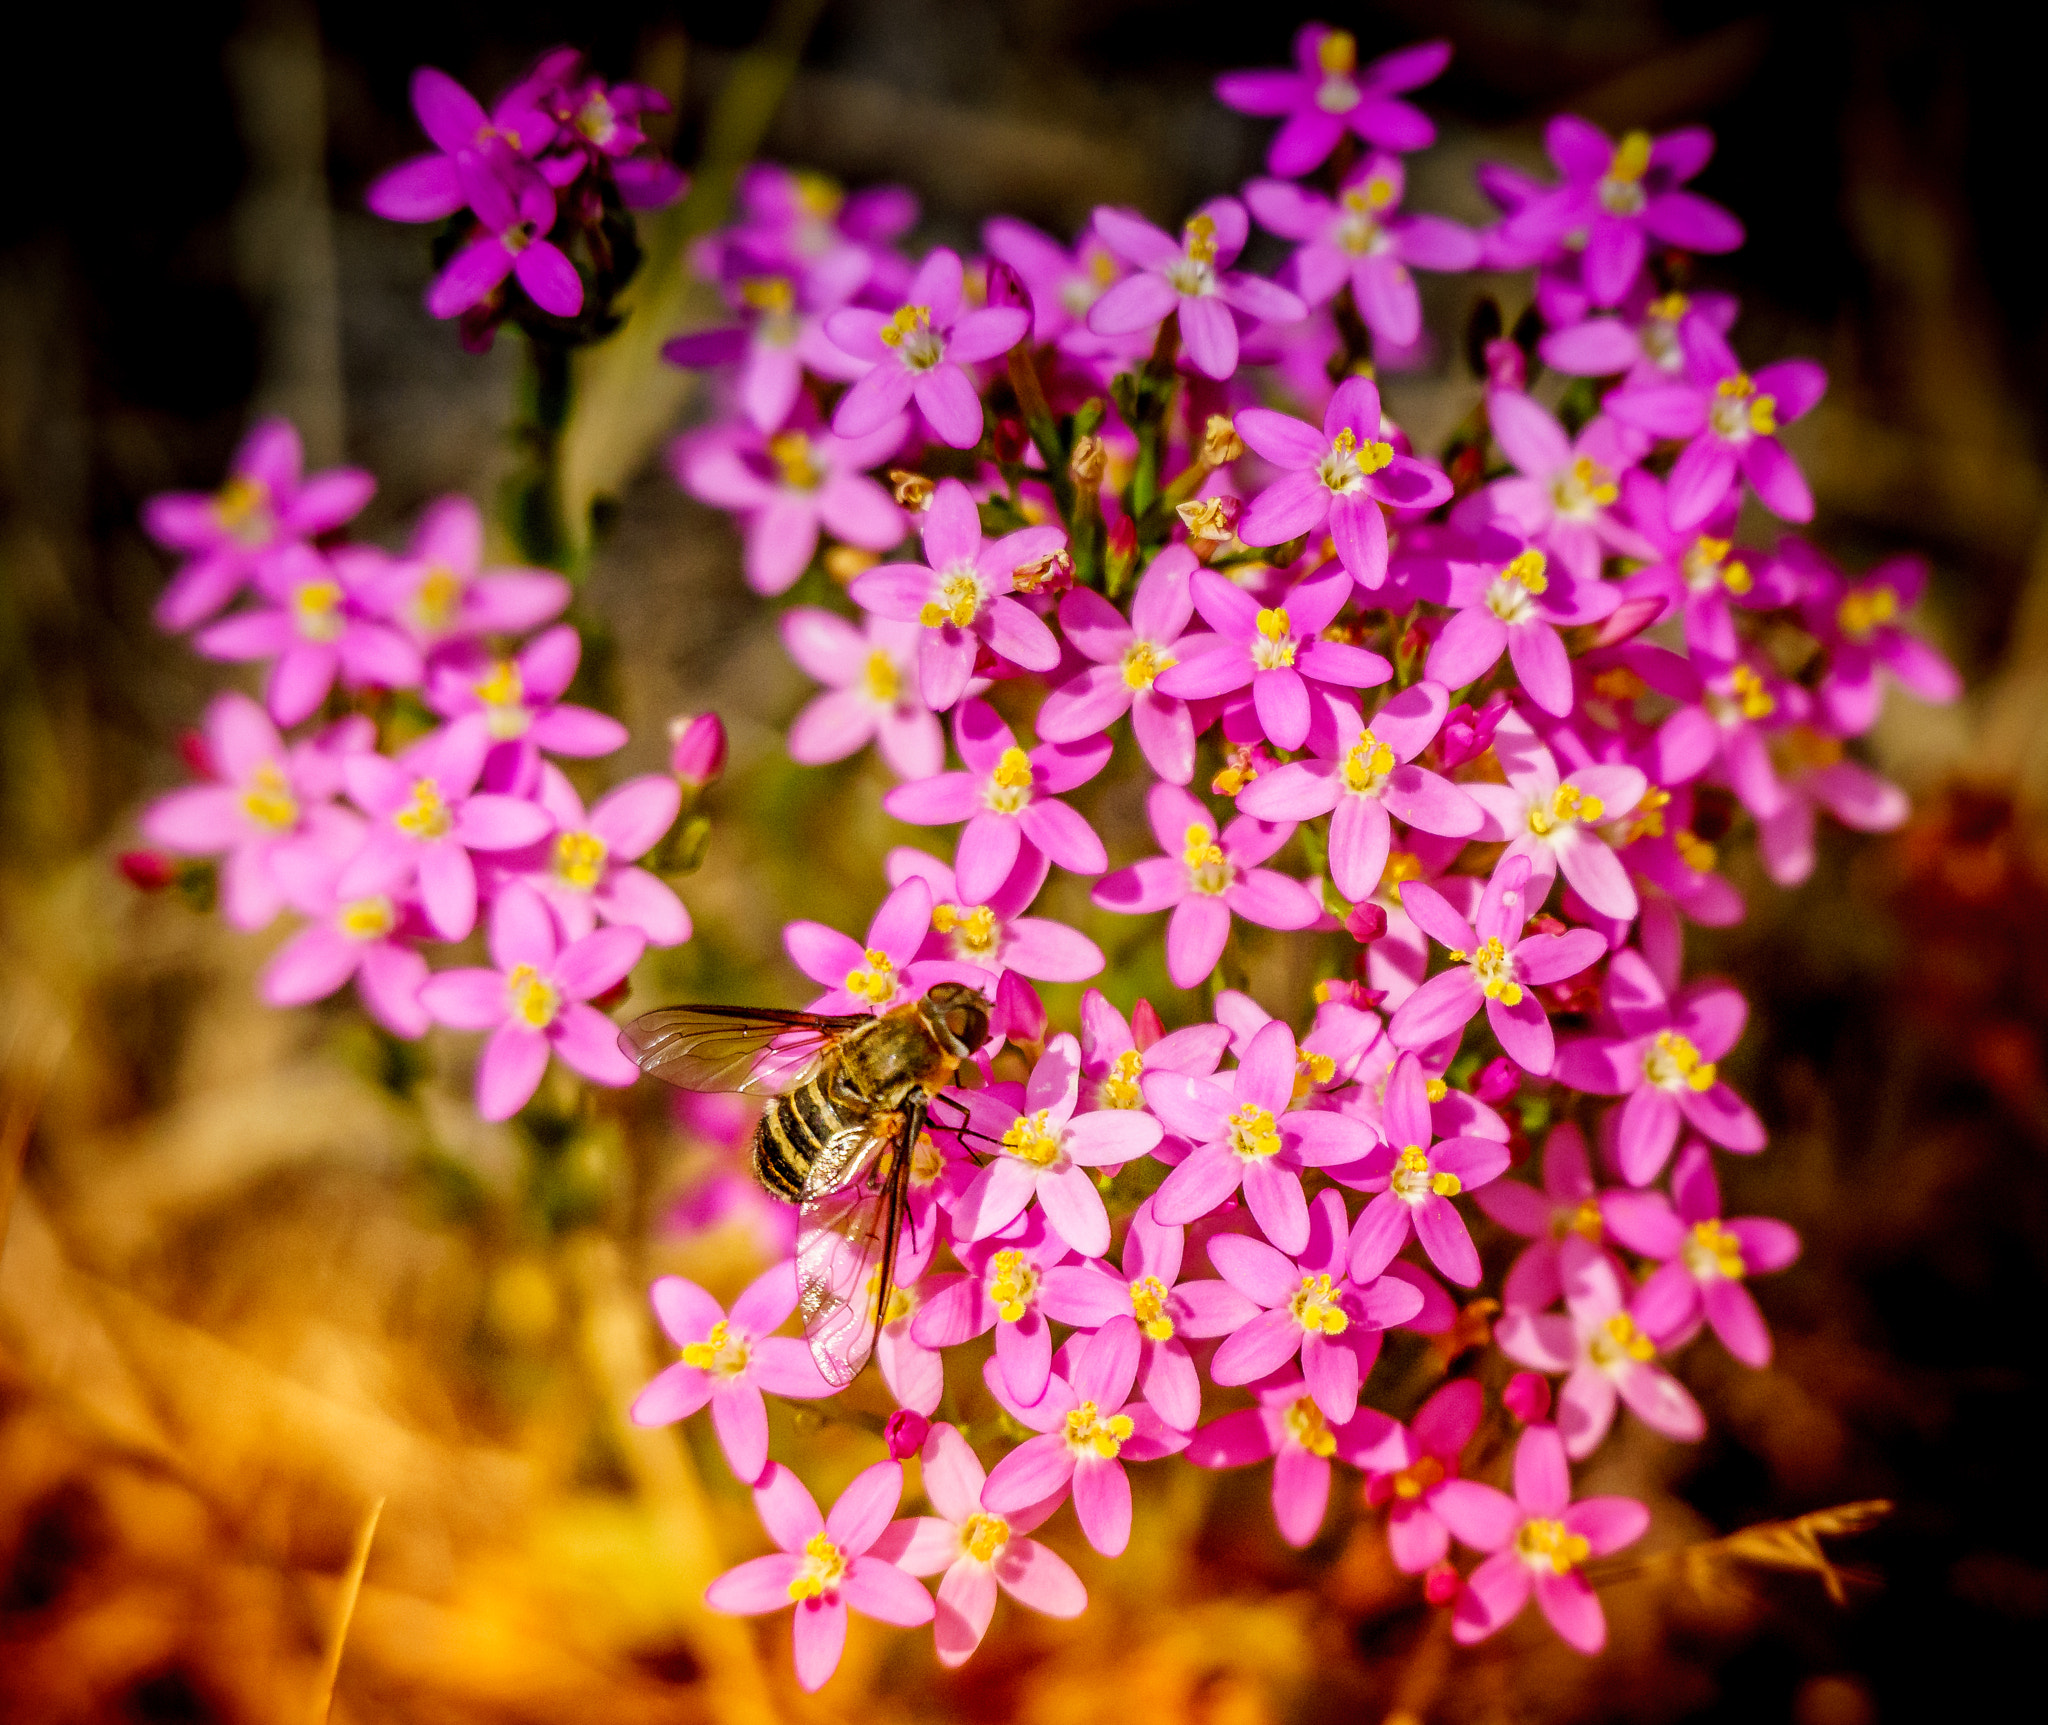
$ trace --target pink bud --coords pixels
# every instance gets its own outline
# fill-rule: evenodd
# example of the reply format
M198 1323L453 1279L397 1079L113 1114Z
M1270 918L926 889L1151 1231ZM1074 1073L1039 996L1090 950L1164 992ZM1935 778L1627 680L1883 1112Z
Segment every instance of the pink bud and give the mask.
M1502 1394L1502 1402L1509 1412L1526 1425L1541 1422L1548 1414L1551 1400L1551 1388L1547 1378L1532 1371L1518 1371L1511 1377Z
M219 774L204 735L198 730L189 728L178 732L176 739L177 750L188 769L197 776L209 780L217 779Z
M1433 1606L1443 1606L1451 1604L1463 1590L1463 1579L1458 1570L1446 1559L1434 1565L1425 1574L1424 1587L1425 1599Z
M1135 1003L1131 1016L1134 1046L1141 1053L1157 1043L1165 1034L1164 1025L1155 1007L1145 998L1141 998Z
M992 309L1022 309L1029 313L1034 313L1033 299L1022 279L1010 264L998 260L990 263L987 270L986 303Z
M1498 691L1476 712L1463 702L1449 712L1441 731L1438 746L1441 766L1446 771L1482 755L1491 745L1495 730L1509 709L1505 695Z
M1659 598L1642 597L1623 601L1602 623L1593 643L1595 647L1611 646L1632 638L1656 620L1663 607Z
M1368 944L1383 937L1387 933L1388 919L1386 910L1378 904L1364 903L1353 908L1344 925L1346 931L1360 944Z
M1489 386L1496 389L1525 390L1527 383L1527 357L1520 345L1510 338L1496 338L1486 344L1484 350Z
M1048 1026L1047 1009L1028 981L1015 970L1005 970L997 987L994 1019L1003 1036L1010 1041L1036 1045L1043 1042Z
M137 849L122 852L117 859L118 871L137 889L146 892L160 892L175 881L175 864L164 853L151 849Z
M670 760L671 771L687 786L700 790L721 777L726 764L728 748L725 728L716 713L680 716L672 720L669 727L672 744Z
M885 1423L884 1436L891 1459L899 1462L909 1459L920 1451L930 1430L930 1421L923 1414L907 1409L900 1409L890 1415Z
M1480 1101L1490 1105L1496 1104L1513 1095L1519 1086L1520 1072L1513 1062L1503 1056L1495 1059L1482 1069L1473 1086L1473 1094Z

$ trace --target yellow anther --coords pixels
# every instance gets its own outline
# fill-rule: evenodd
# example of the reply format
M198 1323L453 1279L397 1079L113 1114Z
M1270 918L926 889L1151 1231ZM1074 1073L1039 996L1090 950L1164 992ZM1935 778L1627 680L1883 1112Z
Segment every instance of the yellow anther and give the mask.
M1326 1458L1335 1454L1337 1440L1328 1429L1323 1413L1311 1396L1304 1395L1288 1406L1283 1416L1288 1435L1296 1444L1313 1455Z
M999 941L999 931L994 911L986 905L967 910L948 902L933 906L933 927L937 932L951 936L956 950L964 954L985 955L993 952Z
M297 629L301 636L311 641L332 641L342 633L343 621L340 609L344 593L339 584L331 579L321 578L300 583L292 593L292 605Z
M1728 591L1738 596L1747 595L1754 588L1754 579L1747 565L1737 560L1726 563L1722 571L1721 580Z
M1717 1065L1713 1062L1704 1060L1696 1046L1682 1034L1667 1030L1658 1032L1652 1045L1645 1055L1645 1071L1649 1082L1669 1091L1684 1087L1700 1093L1711 1089L1717 1080Z
M1502 571L1503 578L1518 584L1532 595L1539 595L1547 591L1547 558L1541 550L1529 549L1516 556Z
M1652 1341L1626 1312L1616 1312L1605 1321L1595 1343L1596 1358L1604 1350L1608 1357L1599 1362L1604 1364L1613 1363L1624 1357L1637 1363L1646 1363L1655 1358L1656 1348Z
M1646 309L1647 316L1663 323L1674 324L1684 317L1690 308L1689 298L1685 294L1673 292L1654 300Z
M1514 978L1515 964L1513 956L1498 937L1489 937L1471 956L1469 963L1487 999L1500 1001L1505 1007L1514 1007L1522 1001L1524 990Z
M1216 868L1224 863L1224 857L1220 844L1208 828L1198 824L1190 824L1184 835L1184 861L1190 869Z
M1134 1315L1140 1328L1146 1336L1158 1341L1170 1339L1174 1333L1174 1325L1168 1313L1169 1290L1159 1277L1147 1275L1133 1280L1130 1284Z
M1881 585L1848 592L1840 602L1837 611L1837 622L1845 633L1861 638L1875 628L1893 621L1898 612L1897 595L1891 587Z
M1070 553L1062 548L1057 548L1029 562L1015 566L1012 572L1013 587L1019 592L1035 593L1049 584L1056 586L1073 572L1073 561Z
M299 813L298 804L281 769L272 762L264 762L258 766L246 784L241 797L243 810L253 824L272 832L287 832L296 825Z
M768 450L780 473L783 483L790 488L806 491L814 490L824 481L825 473L814 459L811 441L802 431L791 430L777 434L769 440Z
M1703 1280L1712 1277L1735 1280L1745 1277L1746 1269L1740 1240L1717 1219L1705 1219L1693 1225L1682 1246L1683 1260L1695 1277Z
M523 735L531 723L532 716L526 707L523 679L517 664L511 660L496 661L490 674L473 685L473 692L484 705L487 730L494 739L504 741Z
M1285 608L1261 608L1256 615L1256 631L1268 641L1277 643L1288 639L1291 629L1291 621Z
M1091 1452L1099 1458L1109 1460L1117 1456L1123 1443L1131 1438L1135 1429L1132 1417L1120 1413L1104 1417L1094 1401L1088 1399L1067 1413L1065 1421L1066 1439L1071 1449Z
M1217 497L1187 501L1176 506L1176 512L1189 531L1191 539L1219 541L1228 540L1234 534L1236 517L1235 500Z
M836 1591L845 1574L846 1560L839 1548L821 1532L810 1537L804 1548L804 1567L787 1585L787 1595L793 1602L822 1597Z
M553 874L566 885L585 891L593 889L601 878L608 858L608 846L603 839L588 830L558 833L554 844Z
M264 482L237 474L230 478L215 495L212 506L216 520L222 529L246 543L260 540L268 533L270 494Z
M705 1339L684 1345L680 1352L683 1363L698 1369L713 1371L726 1375L735 1375L744 1369L748 1360L748 1349L744 1340L733 1335L728 1321L721 1319L715 1323Z
M1688 828L1681 828L1672 835L1674 848L1687 868L1696 873L1711 873L1717 865L1718 853L1715 846L1702 839Z
M1402 850L1391 850L1382 877L1383 885L1390 890L1407 881L1421 879L1426 872L1423 863L1415 854Z
M1058 1160L1061 1152L1061 1136L1050 1128L1048 1110L1038 1110L1031 1114L1019 1117L1005 1130L1001 1142L1003 1147L1021 1160L1038 1167L1048 1167Z
M1747 664L1737 664L1731 673L1731 682L1735 699L1744 718L1755 720L1765 718L1775 710L1777 703L1759 674Z
M1562 1522L1550 1519L1532 1519L1524 1524L1516 1535L1515 1548L1524 1561L1536 1568L1548 1568L1557 1575L1566 1575L1590 1557L1590 1546L1588 1540L1569 1531Z
M886 651L876 647L868 656L865 672L865 685L868 696L877 706L893 706L899 698L901 690L901 676L894 662Z
M1312 1084L1328 1084L1335 1078L1336 1064L1333 1056L1297 1045L1297 1063L1300 1074Z
M1142 1069L1142 1055L1133 1049L1118 1054L1101 1086L1099 1099L1102 1107L1113 1109L1136 1109L1143 1106L1143 1097L1139 1082Z
M971 571L956 571L941 579L938 599L924 603L920 610L919 620L926 627L940 627L949 622L963 629L973 622L979 611L982 595L980 584Z
M933 480L912 470L894 468L887 471L893 496L898 505L914 513L924 512L929 506L935 493L936 486Z
M389 934L396 925L397 918L395 906L388 897L378 895L351 902L343 908L340 918L342 929L350 937L357 940L377 939Z
M1446 1468L1440 1460L1432 1456L1424 1456L1395 1475L1392 1481L1392 1492L1395 1497L1407 1501L1415 1501L1446 1477Z
M506 986L514 1016L533 1029L543 1029L552 1022L559 1008L560 998L554 986L531 965L520 963L507 973Z
M988 1286L989 1297L996 1307L999 1319L1009 1322L1020 1321L1029 1309L1039 1285L1039 1273L1021 1251L1005 1249L996 1253L991 1263L992 1276Z
M1356 40L1350 32L1330 29L1320 40L1316 49L1318 63L1324 72L1332 76L1347 76L1355 70L1357 61Z
M1327 1274L1303 1276L1297 1292L1290 1298L1290 1311L1299 1325L1306 1331L1329 1335L1342 1334L1349 1326L1351 1320L1340 1304L1341 1295L1332 1277Z
M1775 397L1757 392L1753 378L1743 372L1720 378L1715 387L1715 401L1709 413L1715 430L1725 437L1739 436L1745 432L1760 436L1775 435L1778 428L1775 416Z
M907 341L930 328L930 311L928 307L906 304L899 307L881 329L880 338L887 346L900 347Z
M394 816L394 823L401 830L418 839L430 841L442 838L452 831L453 817L435 782L422 777L413 784L410 801Z
M1604 1233L1603 1214L1596 1199L1588 1198L1581 1201L1575 1209L1560 1216L1552 1229L1560 1238L1566 1233L1574 1233L1595 1244L1600 1243Z
M962 1553L982 1563L991 1563L1011 1538L1009 1524L1000 1516L984 1512L975 1512L959 1527Z
M1212 264L1217 255L1216 225L1213 218L1204 213L1195 215L1186 223L1184 231L1184 249L1188 259L1194 263Z
M1456 1176L1433 1170L1427 1153L1421 1146L1409 1145L1401 1151L1391 1177L1390 1188L1396 1195L1411 1203L1418 1203L1431 1194L1444 1197L1456 1195L1463 1187Z
M1004 751L991 775L993 784L1006 789L1017 790L1028 789L1032 783L1032 767L1027 753L1019 747L1011 746Z
M1448 1093L1449 1087L1446 1081L1440 1077L1429 1077L1425 1083L1425 1094L1428 1101L1432 1104L1443 1102Z
M794 309L795 297L793 284L788 278L780 276L745 277L739 284L739 292L743 303L751 309L768 314L787 314Z
M1636 806L1631 822L1623 838L1623 843L1632 843L1639 839L1663 836L1665 829L1663 810L1673 801L1670 792L1660 786L1649 786Z
M1591 825L1601 820L1605 812L1603 799L1586 794L1568 783L1562 783L1554 790L1548 808L1539 805L1531 809L1528 818L1528 825L1531 832L1539 836L1547 835L1561 826L1577 821Z
M913 1148L911 1178L913 1185L930 1186L944 1170L944 1159L935 1142L928 1132L921 1132Z
M446 565L437 563L429 567L410 603L409 618L423 632L434 634L444 631L452 623L465 590L464 580Z
M1391 747L1377 739L1373 731L1367 730L1361 733L1348 752L1343 765L1344 784L1349 791L1360 794L1375 794L1397 764Z
M1610 470L1590 457L1580 456L1553 483L1553 500L1558 511L1566 516L1583 519L1599 508L1610 506L1618 500L1619 489Z
M1150 689L1157 677L1175 665L1178 661L1149 642L1138 640L1126 649L1122 663L1122 677L1130 689L1141 691Z
M1348 427L1340 430L1332 445L1333 452L1339 455L1352 455L1357 447L1357 440L1355 435Z
M1641 179L1649 166L1653 144L1652 136L1642 131L1632 131L1626 134L1614 154L1607 177L1619 181L1636 181Z
M1270 1157L1278 1154L1283 1145L1273 1113L1255 1104L1246 1103L1239 1106L1227 1119L1230 1147L1242 1158L1249 1159Z
M864 954L868 968L864 970L856 968L847 973L844 983L845 990L876 1005L884 1004L894 996L897 987L893 961L886 952L876 949L867 949Z
M1647 685L1637 673L1625 666L1616 665L1598 672L1591 680L1591 691L1601 699L1620 704L1631 704L1647 693Z

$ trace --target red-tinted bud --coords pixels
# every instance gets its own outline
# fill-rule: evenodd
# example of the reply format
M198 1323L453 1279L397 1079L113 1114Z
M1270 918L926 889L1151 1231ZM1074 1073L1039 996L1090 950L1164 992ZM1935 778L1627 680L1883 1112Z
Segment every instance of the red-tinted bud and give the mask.
M1107 540L1109 578L1112 591L1120 591L1127 584L1137 558L1138 542L1135 523L1127 516L1118 519L1109 529Z
M715 712L690 716L680 716L669 723L672 746L670 759L671 771L687 786L700 790L722 776L727 760L728 744L724 726Z
M163 890L172 884L177 876L174 862L162 852L152 849L137 849L122 852L117 859L118 871L138 890L151 893Z
M1551 1402L1551 1387L1547 1378L1533 1371L1518 1371L1511 1377L1502 1394L1502 1401L1507 1410L1524 1424L1535 1424L1547 1418Z
M196 729L188 728L178 732L176 739L177 752L189 771L201 778L211 780L217 779L219 775L203 733Z
M1446 1606L1452 1604L1463 1590L1463 1579L1457 1569L1446 1559L1434 1565L1425 1573L1424 1584L1425 1599L1433 1606Z
M1007 1041L1035 1046L1043 1043L1048 1027L1048 1017L1044 1004L1030 983L1019 972L1005 969L996 992L995 1021Z
M921 1450L932 1424L926 1416L908 1409L899 1409L888 1417L883 1432L891 1459L901 1462L917 1454Z
M1523 391L1527 384L1527 357L1520 345L1510 338L1503 337L1487 342L1484 351L1489 387L1497 389Z
M1141 1053L1157 1043L1165 1034L1164 1025L1155 1007L1144 997L1135 1002L1131 1017L1134 1046Z
M986 303L990 309L1022 309L1028 314L1034 314L1033 300L1027 287L1012 266L999 260L993 260L987 265L986 286Z
M1368 902L1355 906L1345 920L1345 931L1361 944L1368 944L1383 937L1387 933L1388 919L1386 910L1378 904Z
M1027 446L1027 435L1023 423L1014 416L1004 415L996 420L993 437L995 459L1000 464L1013 464L1021 461Z
M1513 1095L1520 1085L1520 1069L1503 1055L1495 1059L1480 1071L1472 1087L1472 1093L1480 1101L1489 1105L1494 1105Z

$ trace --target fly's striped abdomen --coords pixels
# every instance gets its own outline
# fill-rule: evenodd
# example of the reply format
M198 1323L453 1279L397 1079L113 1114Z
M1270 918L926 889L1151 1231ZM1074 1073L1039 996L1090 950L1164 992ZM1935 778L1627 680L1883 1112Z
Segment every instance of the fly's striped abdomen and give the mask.
M755 1135L753 1151L754 1174L769 1191L793 1203L799 1200L813 1164L826 1154L830 1141L860 1124L848 1118L825 1090L834 1064L828 1061L791 1092L771 1099Z

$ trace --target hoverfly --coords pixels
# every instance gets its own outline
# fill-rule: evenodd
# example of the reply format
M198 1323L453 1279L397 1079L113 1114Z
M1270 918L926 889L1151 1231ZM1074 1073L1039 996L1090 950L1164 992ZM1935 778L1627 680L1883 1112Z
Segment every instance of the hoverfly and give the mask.
M959 982L945 982L882 1015L823 1016L799 1011L688 1004L646 1014L621 1032L619 1047L647 1073L687 1090L766 1095L771 1099L752 1139L752 1171L767 1191L800 1206L798 1261L800 1306L809 1347L824 1378L836 1388L850 1383L868 1360L892 1291L913 1156L934 1100L987 1038L992 1004L985 995Z

